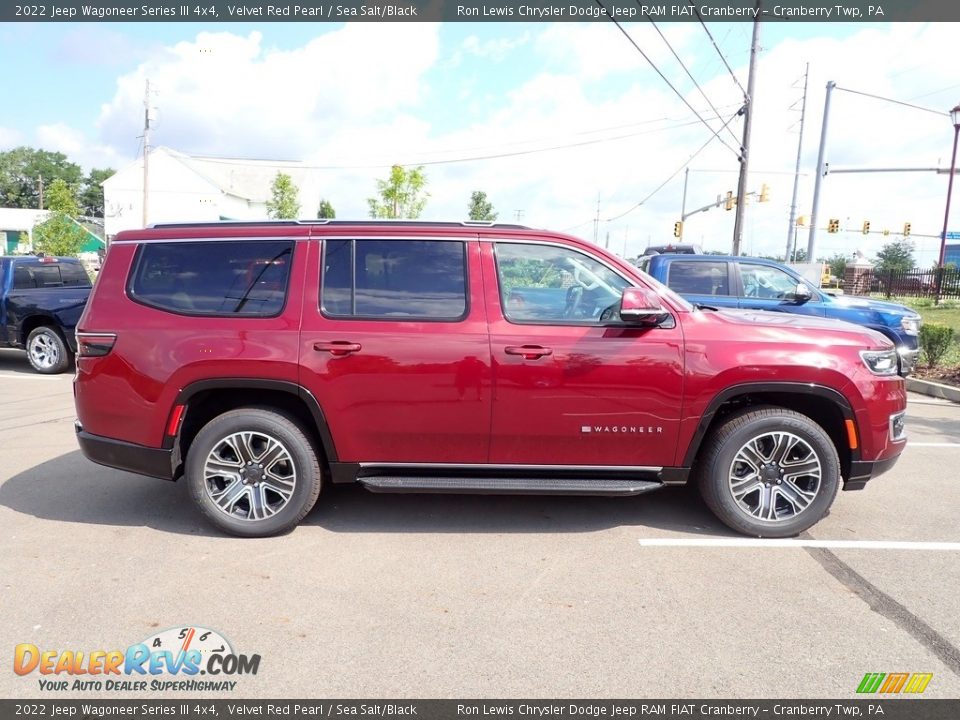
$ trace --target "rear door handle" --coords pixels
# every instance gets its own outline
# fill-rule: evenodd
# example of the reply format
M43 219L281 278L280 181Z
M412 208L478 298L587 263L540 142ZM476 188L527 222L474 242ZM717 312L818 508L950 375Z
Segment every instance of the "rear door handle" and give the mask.
M335 356L344 356L361 350L362 346L358 343L353 343L346 341L331 341L329 342L315 342L313 347L315 351L322 352L328 352Z
M524 359L529 360L535 360L545 356L549 356L553 353L552 349L536 345L525 345L521 346L505 346L505 353L508 355L515 355L520 356Z

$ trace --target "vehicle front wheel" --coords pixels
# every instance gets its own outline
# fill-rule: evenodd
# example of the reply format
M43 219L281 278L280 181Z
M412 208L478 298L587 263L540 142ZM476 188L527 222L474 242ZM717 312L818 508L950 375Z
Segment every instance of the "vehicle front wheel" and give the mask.
M835 498L840 483L840 466L836 448L824 429L805 415L778 407L750 409L731 416L709 437L698 463L698 478L701 495L714 514L729 527L742 533L758 537L789 537L808 529L825 516Z
M321 490L321 473L315 448L298 423L288 415L266 408L249 407L230 411L211 419L198 433L189 450L185 470L185 475L192 497L205 517L219 528L231 534L246 537L265 537L289 531L302 520L315 504Z
M28 359L32 367L38 372L44 374L58 374L66 370L70 361L70 351L65 341L57 329L47 326L40 326L31 331L28 336L26 344Z

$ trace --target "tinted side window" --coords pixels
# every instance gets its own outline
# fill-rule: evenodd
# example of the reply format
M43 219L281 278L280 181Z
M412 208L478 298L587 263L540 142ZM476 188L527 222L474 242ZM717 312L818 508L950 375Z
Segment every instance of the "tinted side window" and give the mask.
M17 290L37 288L37 284L29 267L22 264L16 264L14 267L14 289Z
M727 262L687 262L679 261L670 263L668 278L668 286L676 292L683 294L714 295L729 295L728 273Z
M144 304L184 314L266 316L278 315L284 305L294 244L292 241L265 240L261 241L214 241L147 243L142 246L130 288L131 296Z
M79 263L61 263L60 268L61 277L64 286L90 286L90 279L84 267Z
M466 272L464 243L459 241L383 240L326 240L324 250L321 304L324 314L339 317L449 320L461 319L466 314Z

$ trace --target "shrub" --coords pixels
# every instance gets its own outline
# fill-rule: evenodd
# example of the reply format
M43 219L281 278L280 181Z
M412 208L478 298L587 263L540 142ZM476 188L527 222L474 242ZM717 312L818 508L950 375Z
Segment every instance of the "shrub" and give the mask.
M939 323L930 323L920 326L919 343L929 366L934 367L938 366L943 357L949 349L953 341L953 328Z

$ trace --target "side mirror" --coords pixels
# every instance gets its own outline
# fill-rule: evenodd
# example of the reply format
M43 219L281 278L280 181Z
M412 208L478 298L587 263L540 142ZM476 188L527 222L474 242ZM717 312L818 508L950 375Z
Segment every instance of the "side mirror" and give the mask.
M787 299L789 299L801 303L808 301L813 297L809 288L804 283L798 283L798 284L794 292L787 295Z
M665 321L669 316L660 303L659 297L652 291L646 288L636 287L628 287L623 292L620 303L619 314L622 322L631 325L647 327L655 327Z

